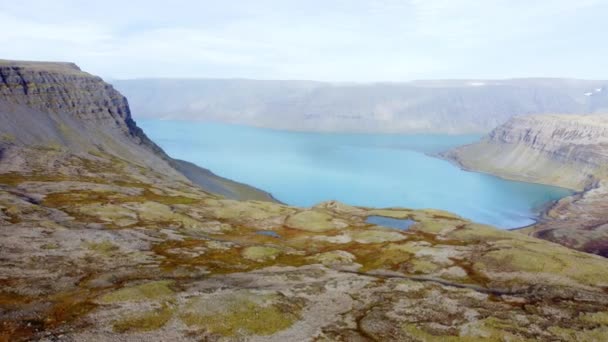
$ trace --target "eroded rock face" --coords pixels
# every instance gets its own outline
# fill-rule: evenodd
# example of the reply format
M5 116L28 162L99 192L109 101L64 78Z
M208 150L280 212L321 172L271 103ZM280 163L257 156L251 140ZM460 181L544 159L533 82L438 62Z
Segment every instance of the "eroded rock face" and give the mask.
M57 152L66 151L88 155L89 162L96 163L98 154L108 154L186 181L192 181L208 191L239 199L274 200L269 194L249 186L218 177L209 171L187 162L172 159L158 146L148 138L132 119L127 99L102 79L82 71L73 63L54 63L7 61L0 60L0 158L18 170L19 157L25 154L19 148L31 146L41 146ZM31 170L27 165L23 165L22 171Z
M598 115L588 116L566 115L544 115L518 118L513 119L497 128L478 143L458 148L445 155L468 169L492 173L502 177L560 186L580 191L581 193L561 200L549 209L538 224L521 231L574 248L608 257L608 200L606 200L606 179L608 179L608 116Z
M95 122L102 125L117 125L128 131L134 136L141 134L132 121L127 99L100 78L81 71L74 63L58 63L12 62L14 63L0 63L0 98L4 101L25 106L43 112L68 113L79 120Z
M598 180L608 176L608 116L600 115L583 116L571 115L540 115L514 118L495 129L478 143L461 147L447 153L447 157L456 161L466 168L497 174L503 177L565 187L577 190L583 190Z

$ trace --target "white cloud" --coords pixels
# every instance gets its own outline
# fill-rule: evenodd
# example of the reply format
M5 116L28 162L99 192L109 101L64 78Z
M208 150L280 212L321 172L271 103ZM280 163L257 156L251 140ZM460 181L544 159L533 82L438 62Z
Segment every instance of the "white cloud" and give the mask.
M26 5L10 1L0 5L0 42L5 48L2 58L58 60L72 60L94 73L120 78L154 76L285 78L300 78L344 81L403 80L418 78L476 78L545 75L549 76L608 77L595 75L589 64L598 63L608 50L601 43L608 27L601 10L608 10L608 2L599 0L538 0L534 1L514 0L388 0L282 1L274 0L213 2L177 0L171 4L144 0L91 2L68 0L45 1L32 0ZM588 63L579 63L582 57Z

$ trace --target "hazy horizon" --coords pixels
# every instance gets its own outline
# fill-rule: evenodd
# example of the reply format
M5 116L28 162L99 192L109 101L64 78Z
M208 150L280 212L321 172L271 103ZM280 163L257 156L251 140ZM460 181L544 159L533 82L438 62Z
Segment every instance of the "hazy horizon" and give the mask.
M501 0L482 2L471 0L450 1L446 0L312 1L307 2L264 0L253 2L228 1L221 4L210 1L177 0L170 5L139 0L128 2L113 0L95 3L72 0L45 1L35 0L26 4L11 2L0 4L0 41L6 48L1 57L8 59L66 61L75 62L85 70L109 79L170 78L252 79L269 80L314 80L330 82L404 82L420 80L543 78L608 79L608 70L602 68L608 47L602 43L608 24L604 18L608 10L608 0L511 1Z
M368 80L360 81L339 81L308 79L286 79L278 78L274 79L268 78L230 77L215 77L195 76L189 77L185 76L179 77L165 77L161 76L157 77L151 77L141 76L143 77L123 78L105 78L106 81L134 81L157 80L173 80L186 81L207 80L212 81L216 80L221 81L226 80L241 81L255 81L300 82L308 82L319 83L352 85L387 84L385 85L396 84L435 82L464 82L487 81L505 81L532 80L557 80L580 81L607 81L608 79L594 78L596 79L586 78L563 77L555 76L548 77L542 76L508 77L502 78L437 78L417 79L394 81ZM64 61L55 61L58 62L66 62Z

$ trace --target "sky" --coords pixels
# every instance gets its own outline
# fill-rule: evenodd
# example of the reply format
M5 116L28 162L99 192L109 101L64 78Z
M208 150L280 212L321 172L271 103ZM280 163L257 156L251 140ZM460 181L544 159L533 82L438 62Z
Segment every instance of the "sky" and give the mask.
M71 0L38 0L18 1L0 0L0 59L68 61L77 63L82 69L109 79L150 78L155 77L287 79L300 79L345 82L405 81L419 79L480 79L524 77L566 77L608 80L608 19L608 0L305 0L245 0L237 1L177 0L169 1L115 0L93 1Z

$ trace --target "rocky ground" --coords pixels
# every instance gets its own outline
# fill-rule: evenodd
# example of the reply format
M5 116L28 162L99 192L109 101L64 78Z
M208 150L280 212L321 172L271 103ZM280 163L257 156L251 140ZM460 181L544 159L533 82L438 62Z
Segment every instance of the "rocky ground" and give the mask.
M607 180L602 180L588 190L565 198L559 201L545 212L542 218L537 224L521 230L520 232L558 243L576 249L608 257L608 187Z
M448 213L429 210L355 208L331 201L306 209L259 201L240 202L204 192L187 181L178 181L111 155L74 155L66 151L26 148L9 152L8 159L22 157L21 162L0 165L0 341L38 340L45 341L220 341L224 340L271 341L452 341L518 341L603 341L608 334L608 260L523 235L476 224ZM365 223L369 214L417 221L407 232Z

